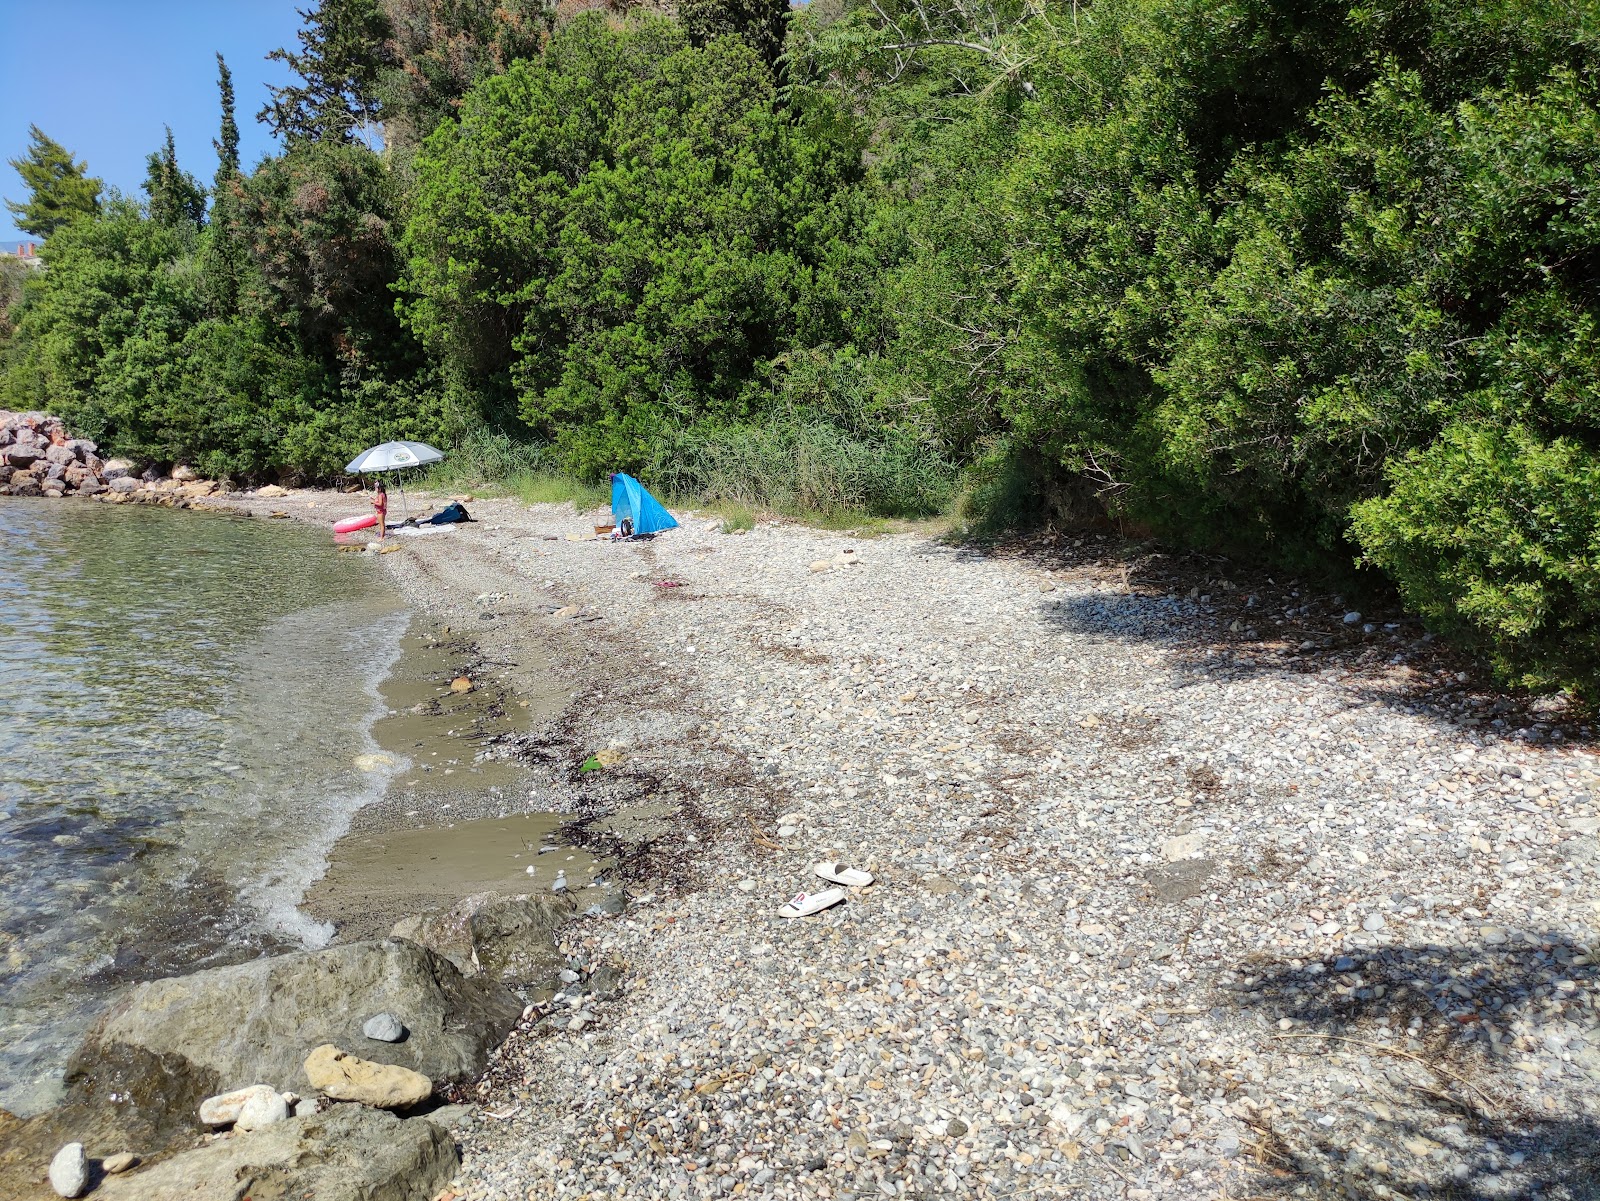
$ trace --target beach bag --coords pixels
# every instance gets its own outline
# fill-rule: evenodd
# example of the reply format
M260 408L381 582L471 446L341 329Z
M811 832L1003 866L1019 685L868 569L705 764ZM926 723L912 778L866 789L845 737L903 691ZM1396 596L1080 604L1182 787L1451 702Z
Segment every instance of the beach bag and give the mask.
M458 502L452 502L430 519L430 523L434 525L444 525L472 521L465 507Z

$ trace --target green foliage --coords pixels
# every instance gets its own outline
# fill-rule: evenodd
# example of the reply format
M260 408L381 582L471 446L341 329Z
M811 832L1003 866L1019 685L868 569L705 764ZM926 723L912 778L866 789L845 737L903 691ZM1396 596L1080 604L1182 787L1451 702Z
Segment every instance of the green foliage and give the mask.
M86 175L86 164L74 161L69 151L42 132L37 125L29 125L30 145L23 158L7 160L29 190L28 199L20 202L6 200L6 206L15 218L18 229L47 239L59 229L80 217L92 215L98 211L102 181Z
M1464 423L1451 426L1434 442L1391 465L1392 490L1356 506L1356 533L1371 561L1391 572L1409 603L1440 629L1485 653L1506 678L1531 687L1583 686L1592 691L1600 676L1600 532L1595 519L1596 496L1600 494L1600 455L1570 438L1544 439L1527 427Z
M215 232L152 221L133 203L116 198L99 219L76 221L45 244L46 269L30 282L6 376L3 406L50 409L115 452L164 467L183 462L216 476L329 478L357 449L391 437L438 438L449 426L437 377L425 368L394 379L367 365L325 361L307 352L269 306L254 304L227 318L209 317L203 280L204 244Z
M769 67L775 69L783 49L790 10L789 0L684 0L679 6L679 17L693 45L702 46L720 37L734 36L743 39Z
M226 317L237 311L246 271L246 256L241 227L241 198L244 184L239 161L239 133L235 117L235 99L230 70L220 52L217 56L220 111L219 137L213 143L218 155L218 167L214 179L209 237L205 239L202 248L202 279L208 313L214 318Z
M836 198L858 172L859 140L826 103L795 117L778 111L772 75L742 40L722 39L691 48L675 25L658 18L633 20L617 29L589 13L560 31L540 60L519 63L470 92L456 121L441 127L416 160L417 190L406 242L410 260L408 319L426 345L450 362L492 412L514 394L522 420L550 444L555 463L586 478L641 464L665 429L752 418L762 402L762 366L789 346L807 308L807 290L849 215Z
M290 144L300 141L349 141L383 117L377 86L391 59L388 48L390 29L379 0L321 0L312 10L298 10L305 24L297 36L299 50L274 49L267 58L283 63L300 78L301 83L267 88L271 98L257 118Z
M189 224L198 229L205 222L206 194L196 178L180 168L177 162L174 139L169 125L162 149L147 156L147 178L142 186L149 199L149 212L151 219L163 224Z
M400 199L392 177L379 157L363 146L335 141L301 141L279 157L265 161L238 191L238 230L248 252L252 271L251 300L293 337L302 351L334 369L360 371L372 366L405 362L413 347L386 300L399 275L400 263L393 236Z
M15 332L16 319L22 300L24 285L33 271L13 256L0 256L0 353L4 352L5 346Z
M222 54L218 52L216 56L218 67L218 80L221 117L219 136L213 144L219 159L217 178L219 185L240 171L239 142L240 136L235 113L235 97L231 73Z
M391 35L388 50L392 60L379 81L386 144L408 149L417 147L444 121L453 115L465 94L480 79L505 72L514 61L537 56L553 27L554 7L537 0L381 0Z

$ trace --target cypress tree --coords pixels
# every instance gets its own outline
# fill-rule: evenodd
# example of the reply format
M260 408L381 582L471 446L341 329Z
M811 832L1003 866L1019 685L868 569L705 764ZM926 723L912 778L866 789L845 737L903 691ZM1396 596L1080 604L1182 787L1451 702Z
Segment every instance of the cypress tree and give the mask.
M222 53L216 55L219 71L218 82L221 113L219 137L213 141L219 160L213 187L210 237L203 260L205 287L212 315L221 317L235 313L241 288L244 254L237 227L238 211L236 190L240 184L239 131L235 114L235 97L231 74Z
M167 225L191 224L198 229L205 221L205 193L195 178L178 166L173 133L168 125L162 150L150 154L147 159L147 176L142 186L149 198L149 211L151 219Z
M225 177L230 177L240 170L239 147L239 131L235 116L235 95L230 71L222 54L217 52L216 57L219 70L219 89L222 114L219 139L213 141L219 160L217 179L219 183Z

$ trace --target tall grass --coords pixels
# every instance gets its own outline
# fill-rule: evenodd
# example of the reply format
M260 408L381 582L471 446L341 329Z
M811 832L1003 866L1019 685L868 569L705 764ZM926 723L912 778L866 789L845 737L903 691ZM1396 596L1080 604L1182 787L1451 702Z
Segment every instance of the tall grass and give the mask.
M447 449L443 461L428 469L423 484L436 490L458 490L500 486L517 476L536 473L545 467L543 449L540 444L517 441L505 434L480 426L459 439Z
M798 422L771 426L692 427L663 438L655 445L645 475L646 484L676 498L701 502L732 502L794 515L868 514L880 517L924 517L943 511L953 495L956 477L954 468L925 446L888 434L872 441L851 436L830 425Z
M827 423L791 421L777 426L696 427L663 433L638 473L649 488L676 503L714 506L728 514L730 528L749 528L759 510L777 512L831 526L854 525L867 518L931 516L944 510L953 498L957 471L927 447L890 433L871 440L847 434ZM456 441L443 461L428 470L422 484L436 491L474 491L515 497L527 504L569 502L581 511L606 505L611 495L608 484L579 480L556 469L541 445L516 441L504 434L481 428Z
M473 491L491 495L513 496L527 504L570 503L581 512L609 503L609 488L600 484L587 483L561 473L548 463L542 444L518 441L505 434L481 426L453 443L443 461L429 468L422 481L424 487L437 491Z

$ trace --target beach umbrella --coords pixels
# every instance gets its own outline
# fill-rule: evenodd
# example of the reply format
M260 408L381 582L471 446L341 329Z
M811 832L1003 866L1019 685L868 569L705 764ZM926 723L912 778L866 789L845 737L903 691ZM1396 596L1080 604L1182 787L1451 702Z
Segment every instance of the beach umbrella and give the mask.
M376 472L421 466L441 461L444 457L442 452L427 444L413 441L390 441L368 449L347 465L346 472L357 473Z
M401 440L382 443L363 452L347 465L347 472L362 474L422 466L441 461L444 457L442 452L425 443ZM405 519L409 518L408 505L401 479L400 488Z

